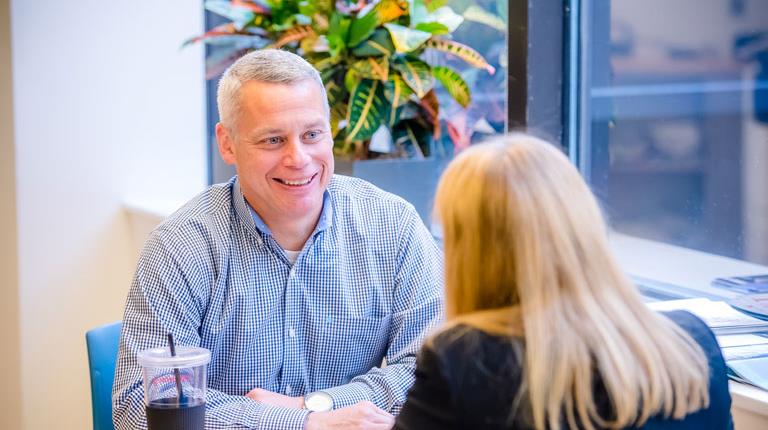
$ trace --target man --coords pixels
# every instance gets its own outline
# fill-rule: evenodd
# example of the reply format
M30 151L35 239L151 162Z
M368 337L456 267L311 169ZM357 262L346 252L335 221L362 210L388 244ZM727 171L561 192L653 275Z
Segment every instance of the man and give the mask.
M162 223L146 241L127 300L113 394L114 418L117 429L133 429L145 427L141 373L135 354L145 348L164 346L169 331L181 345L197 345L210 349L213 357L208 369L206 428L308 429L389 429L414 379L415 355L426 332L442 314L440 252L411 205L358 179L334 175L328 101L319 74L312 66L296 55L275 49L250 53L233 64L220 80L217 100L221 119L215 130L222 158L236 167L237 176L225 184L210 187Z

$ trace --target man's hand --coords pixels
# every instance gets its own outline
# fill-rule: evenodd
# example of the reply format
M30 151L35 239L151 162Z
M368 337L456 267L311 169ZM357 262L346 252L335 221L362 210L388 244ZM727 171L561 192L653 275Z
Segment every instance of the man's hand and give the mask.
M245 395L247 397L260 403L267 404L267 405L297 409L302 409L304 405L304 397L291 397L269 391L264 389L256 388Z
M305 424L305 430L327 430L331 429L346 430L368 429L377 430L389 430L393 427L395 420L393 416L377 407L372 403L368 401L363 401L354 405L327 412L318 412L310 413Z

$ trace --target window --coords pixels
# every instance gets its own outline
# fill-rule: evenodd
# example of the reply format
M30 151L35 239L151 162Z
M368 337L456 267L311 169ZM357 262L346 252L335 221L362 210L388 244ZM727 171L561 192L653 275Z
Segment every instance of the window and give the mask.
M756 263L768 264L768 91L768 3L762 0L737 0L619 1L594 0L581 2L578 45L581 54L575 67L579 71L577 104L578 116L569 142L579 148L577 161L597 194L614 229L622 233Z

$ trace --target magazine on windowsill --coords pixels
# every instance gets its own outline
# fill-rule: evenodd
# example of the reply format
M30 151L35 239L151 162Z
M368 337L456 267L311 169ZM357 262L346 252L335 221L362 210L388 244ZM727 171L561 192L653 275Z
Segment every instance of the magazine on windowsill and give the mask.
M746 314L734 308L724 301L714 301L707 298L688 299L663 301L648 303L649 307L657 311L661 311L684 310L692 313L702 319L716 335L720 335L746 333L754 333L763 331L768 332L768 321L759 319Z
M768 391L768 321L755 318L740 311L723 301L715 301L705 298L688 299L656 302L648 303L649 307L657 311L686 310L701 318L715 333L728 368L728 376L735 381L748 384Z

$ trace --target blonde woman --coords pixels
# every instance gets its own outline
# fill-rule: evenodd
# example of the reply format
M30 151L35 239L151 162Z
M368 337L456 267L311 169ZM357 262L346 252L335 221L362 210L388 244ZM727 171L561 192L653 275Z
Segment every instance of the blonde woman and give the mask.
M468 429L723 429L732 428L725 364L713 334L699 319L686 312L658 314L648 310L634 286L619 269L606 244L606 229L594 197L574 167L554 146L520 133L467 149L450 164L438 185L435 214L442 226L445 244L446 328L424 345L417 367L415 383L394 428L413 430L464 428Z

